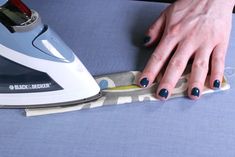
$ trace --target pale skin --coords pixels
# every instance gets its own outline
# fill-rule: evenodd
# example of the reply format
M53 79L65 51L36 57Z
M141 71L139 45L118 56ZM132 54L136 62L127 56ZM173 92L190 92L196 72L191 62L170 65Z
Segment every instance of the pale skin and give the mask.
M232 16L232 10L235 3L235 0L178 0L167 8L153 24L149 29L145 35L149 38L144 45L148 46L152 45L158 41L158 44L143 71L139 80L141 87L146 87L151 85L162 69L164 65L168 65L156 92L156 97L161 100L165 100L169 98L177 82L181 76L190 58L193 58L193 61L188 88L188 96L192 99L199 99L203 90L204 84L210 67L210 87L213 89L220 88L224 72L225 58L228 46L231 28Z

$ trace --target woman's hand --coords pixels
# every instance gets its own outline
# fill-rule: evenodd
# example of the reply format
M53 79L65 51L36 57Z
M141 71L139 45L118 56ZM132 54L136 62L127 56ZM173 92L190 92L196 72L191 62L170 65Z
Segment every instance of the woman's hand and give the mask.
M211 68L210 83L210 88L220 88L224 71L224 66L225 58L230 36L232 16L232 10L235 3L235 0L178 0L167 8L161 15L157 21L151 26L146 35L145 46L149 46L159 41L159 43L148 62L139 80L141 87L146 87L153 83L153 82L165 64L167 64L167 68L161 80L155 95L160 99L165 100L170 96L177 82L181 76L190 58L194 57L189 83L188 92L188 96L193 99L198 99L203 89L206 77L207 76L209 67ZM165 62L170 59L169 63Z

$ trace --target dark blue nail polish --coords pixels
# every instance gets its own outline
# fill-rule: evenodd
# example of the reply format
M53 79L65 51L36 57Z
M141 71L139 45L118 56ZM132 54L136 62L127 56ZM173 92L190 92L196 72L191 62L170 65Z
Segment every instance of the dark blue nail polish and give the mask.
M149 36L145 36L143 41L144 43L144 45L148 43L151 39L151 37Z
M220 86L220 81L219 80L215 80L213 85L215 89L216 88L219 88Z
M198 97L199 97L200 93L200 90L196 87L194 87L191 92L191 95Z
M149 80L147 78L143 78L140 82L140 85L143 87L147 87L149 83Z
M163 88L163 89L160 90L159 95L160 96L165 98L166 99L167 98L169 93L168 90Z

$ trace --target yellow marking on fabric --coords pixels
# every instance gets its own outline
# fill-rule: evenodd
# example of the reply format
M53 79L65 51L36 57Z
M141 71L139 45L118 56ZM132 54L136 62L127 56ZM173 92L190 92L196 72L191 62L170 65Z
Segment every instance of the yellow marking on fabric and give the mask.
M120 86L109 88L107 89L110 90L126 90L135 89L139 89L140 87L136 85L129 85L125 86Z
M222 83L227 83L227 79L226 81L225 77L223 77Z

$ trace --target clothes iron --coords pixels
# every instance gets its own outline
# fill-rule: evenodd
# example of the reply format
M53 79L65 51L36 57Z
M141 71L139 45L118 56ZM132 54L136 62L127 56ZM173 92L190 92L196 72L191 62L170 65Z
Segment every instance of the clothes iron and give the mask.
M30 9L20 0L0 0L0 65L0 106L7 108L20 108L37 107L60 106L76 104L94 100L101 96L99 86L81 62L75 55L73 51L69 48L51 28L46 25L42 24L39 14L35 11Z

